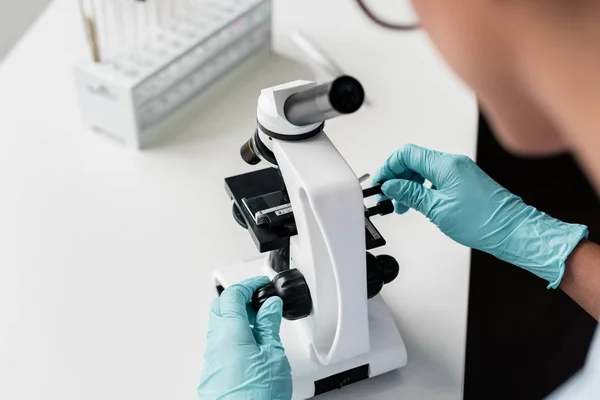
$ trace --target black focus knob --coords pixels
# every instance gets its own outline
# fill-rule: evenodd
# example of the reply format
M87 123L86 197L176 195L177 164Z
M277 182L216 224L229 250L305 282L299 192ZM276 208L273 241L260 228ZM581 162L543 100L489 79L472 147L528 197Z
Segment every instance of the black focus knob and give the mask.
M276 296L280 297L283 301L283 317L289 320L295 320L304 318L310 315L312 308L312 301L308 286L301 272L296 269L292 269L281 272L275 276L270 284L257 290L254 294L252 300L252 306L257 312L263 304L270 298Z
M369 299L377 295L382 289L384 284L383 281L383 274L382 270L379 265L377 258L371 253L367 252L367 291Z
M239 225L245 229L248 229L248 226L245 220L242 212L236 204L237 203L233 203L232 210L232 214L234 218L234 219Z
M392 282L399 275L399 265L395 259L388 255L381 255L376 257L372 254L367 252L367 291L369 299L379 294L385 284Z
M387 255L381 255L376 258L382 270L384 284L388 284L395 280L399 274L399 265L395 258L391 256Z

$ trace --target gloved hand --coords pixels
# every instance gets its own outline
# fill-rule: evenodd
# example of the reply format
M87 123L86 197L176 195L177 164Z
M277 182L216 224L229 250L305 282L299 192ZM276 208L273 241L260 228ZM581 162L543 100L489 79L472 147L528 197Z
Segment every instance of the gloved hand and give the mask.
M253 293L270 282L267 277L257 277L227 288L212 304L206 350L204 356L205 362L198 392L200 399L205 400L225 399L230 400L290 400L292 395L292 386L291 369L279 337L283 303L279 297L273 297L266 301L257 313L252 310L250 304Z
M422 213L444 233L457 242L469 247L489 253L500 259L529 271L549 282L549 288L558 288L563 275L566 259L581 240L589 234L586 226L561 222L524 203L521 198L512 194L489 177L469 157L443 153L407 144L390 156L373 178L374 183L383 183L382 192L394 201L396 212L401 214L412 208ZM433 184L431 189L423 185L425 178Z

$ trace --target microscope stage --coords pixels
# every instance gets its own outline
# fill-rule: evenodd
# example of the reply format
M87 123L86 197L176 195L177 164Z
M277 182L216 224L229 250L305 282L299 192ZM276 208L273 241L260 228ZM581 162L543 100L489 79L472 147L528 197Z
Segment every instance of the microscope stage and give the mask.
M244 203L244 199L251 199L284 190L284 182L277 169L273 168L268 168L230 177L225 179L225 189L237 208L243 219L251 237L258 249L262 253L275 250L289 246L289 238L298 234L295 223L288 224L271 229L266 225L257 225ZM366 215L365 218L366 251L386 245L386 241Z

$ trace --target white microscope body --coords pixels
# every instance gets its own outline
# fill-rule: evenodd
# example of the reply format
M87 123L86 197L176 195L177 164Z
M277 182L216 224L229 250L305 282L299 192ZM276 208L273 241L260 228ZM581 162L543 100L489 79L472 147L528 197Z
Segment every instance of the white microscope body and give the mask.
M403 367L407 362L406 349L390 311L379 294L368 300L367 286L366 235L379 235L366 217L363 192L355 174L323 131L323 120L345 113L353 112L357 102L362 104L361 93L352 92L351 86L358 82L347 76L330 86L317 86L314 82L297 81L263 90L259 98L257 111L258 131L248 144L250 152L278 169L285 186L291 207L272 207L275 216L292 212L297 233L289 236L289 269L300 271L310 292L311 312L304 318L283 321L281 331L282 342L292 368L293 384L293 399L304 399ZM265 256L217 270L214 274L215 284L222 289L248 278L260 275L276 276L271 259ZM252 210L238 203L238 211L253 234L255 242L260 234L256 229L269 229L252 215ZM233 199L241 200L228 189Z

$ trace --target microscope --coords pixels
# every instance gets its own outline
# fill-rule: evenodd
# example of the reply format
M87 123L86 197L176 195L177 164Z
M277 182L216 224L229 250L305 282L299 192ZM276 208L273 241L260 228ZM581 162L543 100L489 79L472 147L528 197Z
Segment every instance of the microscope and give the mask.
M225 188L233 203L233 218L250 234L260 253L266 253L258 258L219 269L214 272L215 285L219 294L229 286L251 277L265 275L271 278L271 283L254 293L251 306L256 310L271 296L280 296L284 302L281 339L292 369L293 399L307 399L405 366L407 361L405 345L387 305L379 294L384 285L398 277L399 265L389 254L376 256L368 251L385 245L385 240L370 220L373 216L391 214L395 208L390 200L382 200L375 207L365 208L364 198L381 194L380 185L363 190L359 180L324 131L324 121L359 110L366 95L360 83L352 77L342 76L330 82L319 85L309 81L296 81L262 90L258 100L256 132L241 148L241 156L249 164L266 163L269 168L226 178Z

